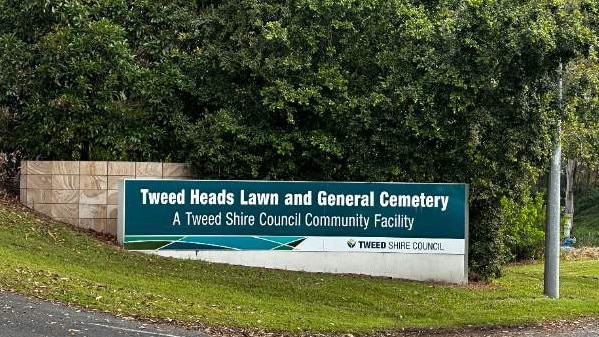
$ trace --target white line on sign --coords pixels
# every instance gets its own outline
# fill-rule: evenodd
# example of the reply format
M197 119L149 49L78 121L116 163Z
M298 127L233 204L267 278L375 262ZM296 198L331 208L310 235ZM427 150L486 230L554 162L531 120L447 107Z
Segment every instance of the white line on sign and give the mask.
M125 328L114 326L96 323L85 323L87 324L101 327L130 332L140 333L143 334L159 336L168 337L183 337L183 336L168 334L156 332L140 330Z

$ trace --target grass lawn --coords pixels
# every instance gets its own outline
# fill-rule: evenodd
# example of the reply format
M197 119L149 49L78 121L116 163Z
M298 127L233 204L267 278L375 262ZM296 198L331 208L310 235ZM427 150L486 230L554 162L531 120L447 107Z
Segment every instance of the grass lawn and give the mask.
M220 265L196 261L184 261L128 252L64 225L40 219L31 214L0 205L0 287L18 292L127 315L163 320L173 320L189 324L197 323L294 332L340 332L363 333L389 329L428 327L453 327L471 325L507 325L584 316L599 316L599 260L567 261L562 264L561 299L557 301L542 296L542 263L507 267L503 278L489 285L454 286L368 277L302 273Z

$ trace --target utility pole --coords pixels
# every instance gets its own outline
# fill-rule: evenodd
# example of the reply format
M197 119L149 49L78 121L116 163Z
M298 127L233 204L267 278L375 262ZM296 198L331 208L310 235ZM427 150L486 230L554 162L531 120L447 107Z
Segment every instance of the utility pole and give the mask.
M559 267L560 233L560 182L561 160L561 142L560 138L561 128L561 117L558 117L556 132L554 139L554 147L551 162L547 201L547 216L545 230L545 251L544 274L544 294L549 297L555 299L559 298ZM563 71L561 60L558 67L558 74L559 78L558 85L558 116L560 116L562 111Z

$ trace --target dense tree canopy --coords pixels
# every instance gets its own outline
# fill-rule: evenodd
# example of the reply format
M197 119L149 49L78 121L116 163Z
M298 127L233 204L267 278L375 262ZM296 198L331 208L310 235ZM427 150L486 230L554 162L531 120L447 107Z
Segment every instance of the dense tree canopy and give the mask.
M465 182L471 185L471 271L482 277L498 275L503 244L500 233L499 200L504 196L515 200L545 169L556 119L555 84L557 63L586 55L596 46L598 4L591 0L487 1L311 0L159 1L0 0L0 111L9 128L0 143L4 150L19 148L28 158L160 160L189 161L203 178L250 178L254 179Z

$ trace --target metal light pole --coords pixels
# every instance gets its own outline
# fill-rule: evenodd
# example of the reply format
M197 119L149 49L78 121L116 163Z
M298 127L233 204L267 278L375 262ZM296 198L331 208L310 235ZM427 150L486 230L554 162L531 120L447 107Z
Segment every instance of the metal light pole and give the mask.
M561 154L561 142L560 138L561 120L558 118L554 147L552 155L548 190L547 211L547 216L545 230L545 246L544 279L544 294L551 298L555 299L559 298L559 267L560 233L560 188ZM559 78L558 87L558 114L561 114L562 106L562 98L563 82L562 75L563 67L560 60L558 71Z

